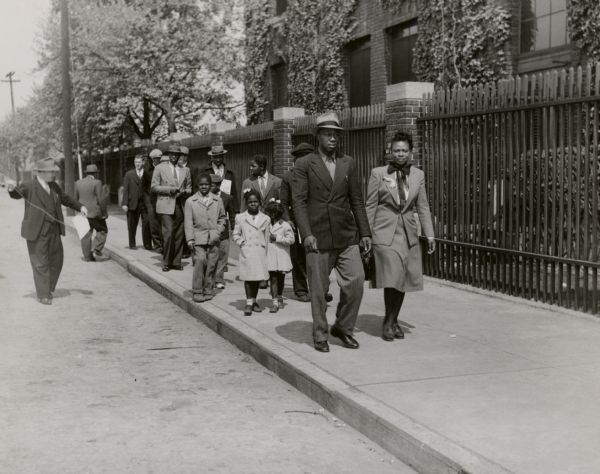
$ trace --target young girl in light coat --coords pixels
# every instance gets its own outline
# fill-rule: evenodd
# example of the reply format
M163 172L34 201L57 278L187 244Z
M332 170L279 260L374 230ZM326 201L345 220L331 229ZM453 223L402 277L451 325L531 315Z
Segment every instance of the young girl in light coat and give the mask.
M269 237L270 219L260 211L261 199L259 192L250 189L244 196L247 210L237 215L235 219L235 225L232 235L233 241L240 247L239 266L239 277L244 283L246 298L246 304L244 310L244 316L250 316L253 312L262 312L261 308L256 301L260 282L268 279L269 275L267 265L267 248Z
M283 304L283 299L282 295L284 287L285 273L292 271L292 264L290 256L290 246L294 243L295 239L293 230L289 223L282 219L283 211L283 206L280 201L272 198L265 207L265 212L269 217L271 221L269 240L267 248L267 265L269 273L271 290L271 294L273 301L270 313L276 313Z

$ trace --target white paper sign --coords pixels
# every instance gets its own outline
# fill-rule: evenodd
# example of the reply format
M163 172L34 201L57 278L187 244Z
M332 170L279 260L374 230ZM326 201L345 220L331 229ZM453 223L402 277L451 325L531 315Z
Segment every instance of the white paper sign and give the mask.
M71 217L73 226L76 230L80 241L90 230L90 228L88 220L79 214Z
M231 193L232 181L227 179L223 179L220 188L220 190L225 193L231 195Z

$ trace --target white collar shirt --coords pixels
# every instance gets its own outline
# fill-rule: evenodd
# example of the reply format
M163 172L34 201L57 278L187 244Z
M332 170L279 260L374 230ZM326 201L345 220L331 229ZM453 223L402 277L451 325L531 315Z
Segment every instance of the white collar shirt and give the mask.
M217 167L215 164L212 164L212 168L215 174L221 177L225 177L224 176L225 169L223 164Z
M40 184L47 193L50 194L51 191L50 190L48 183L42 179L38 176L36 176L37 179Z

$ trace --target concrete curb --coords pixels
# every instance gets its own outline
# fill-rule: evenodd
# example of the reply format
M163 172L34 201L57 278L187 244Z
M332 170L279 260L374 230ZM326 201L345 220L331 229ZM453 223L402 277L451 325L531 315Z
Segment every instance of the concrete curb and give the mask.
M435 474L461 473L495 474L511 472L501 466L459 445L402 414L331 374L296 353L213 304L207 303L200 305L193 302L185 295L187 289L165 277L160 273L110 245L106 245L105 251L108 256L131 274L164 296L234 345L339 418L350 425L419 472Z

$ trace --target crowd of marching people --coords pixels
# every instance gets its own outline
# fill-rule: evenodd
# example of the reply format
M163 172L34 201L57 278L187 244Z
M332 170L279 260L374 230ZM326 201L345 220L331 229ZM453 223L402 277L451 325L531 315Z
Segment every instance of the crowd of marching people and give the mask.
M423 286L419 233L426 240L428 254L436 249L423 172L411 165L412 141L410 136L400 132L393 137L386 164L371 170L365 201L355 159L342 153L339 144L343 129L336 113L326 113L316 118L316 148L304 142L293 149L294 165L280 178L269 172L266 157L256 154L250 161L250 176L244 180L238 194L235 176L225 163L226 148L215 144L208 153L211 161L207 168L191 170L188 165L189 151L185 146L171 145L164 152L158 149L135 157L133 168L124 175L121 205L126 214L130 249L137 249L136 232L141 218L143 247L162 254L162 271L183 270L182 259L191 257L193 262L192 290L194 302L202 303L215 297L216 291L224 289L231 240L239 247L238 275L244 286L246 299L243 314L248 317L263 310L257 301L258 290L270 288L270 312L277 313L284 305L283 293L286 274L291 272L294 295L298 301L309 302L312 315L314 348L320 352L329 352L329 335L340 339L344 348L356 349L360 347L353 334L364 290L365 272L369 273L372 287L383 289L384 312L382 338L389 341L405 338L397 319L407 292L421 290ZM25 199L25 213L21 233L27 242L38 300L43 304L51 304L63 259L61 238L65 231L61 203L78 211L89 220L89 231L82 240L84 259L91 262L101 255L107 234L105 196L94 165L87 165L86 177L76 182L76 197L67 196L55 181L57 168L49 158L36 163L36 179L31 182L8 186L10 197ZM333 300L329 290L330 275L334 268L340 292L334 323L330 328L326 317L327 304Z

